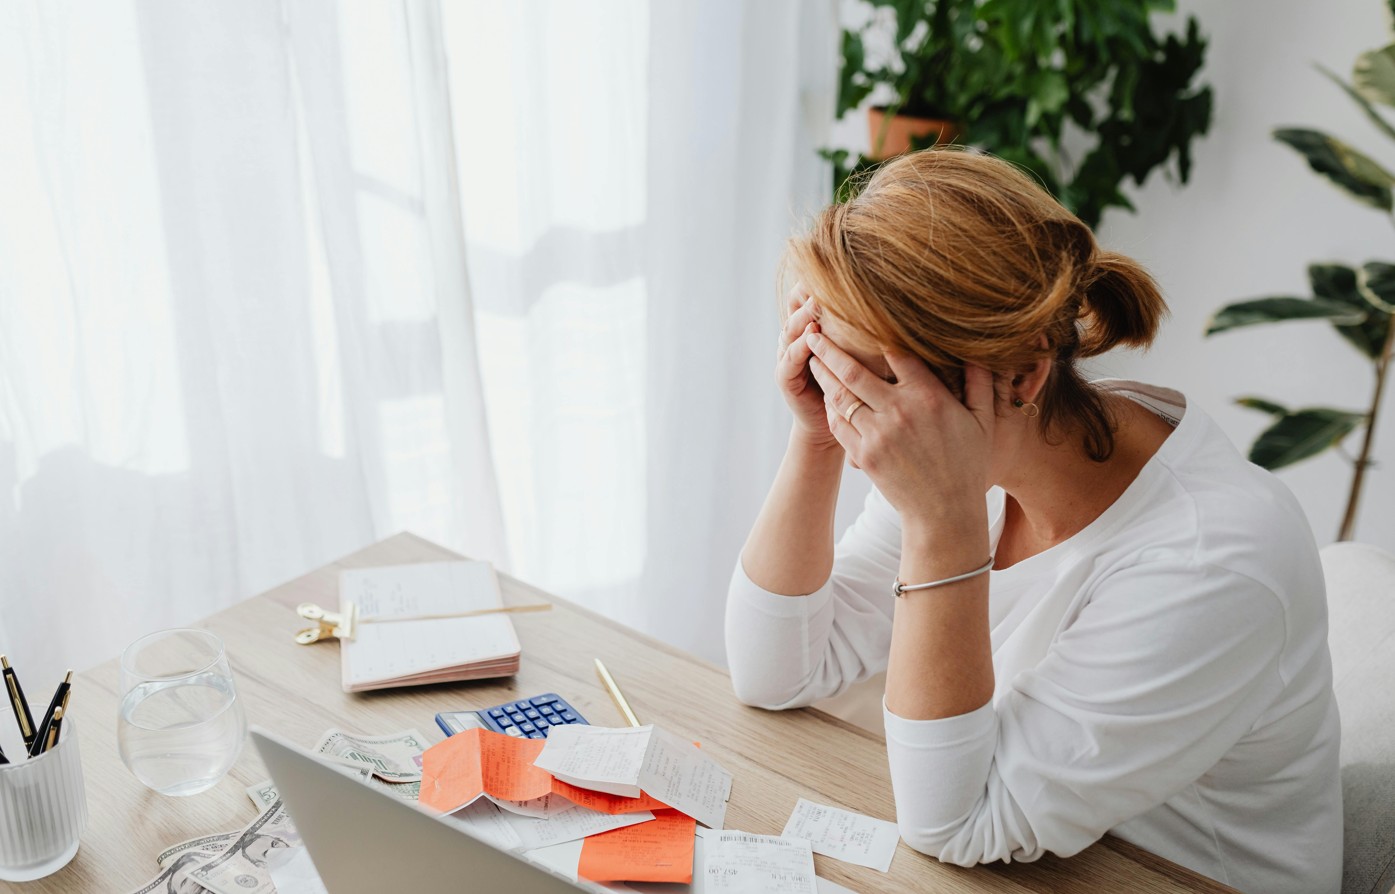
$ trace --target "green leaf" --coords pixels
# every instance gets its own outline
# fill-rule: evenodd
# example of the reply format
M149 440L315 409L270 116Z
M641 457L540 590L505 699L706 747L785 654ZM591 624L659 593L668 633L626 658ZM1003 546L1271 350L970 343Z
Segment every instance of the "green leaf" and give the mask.
M1240 406L1260 411L1272 415L1284 415L1288 413L1288 409L1280 405L1262 398L1251 396L1246 396L1235 399L1235 403Z
M1320 72L1326 76L1336 84L1361 107L1363 111L1376 127L1392 139L1395 139L1395 129L1376 110L1369 101L1333 72L1320 64L1316 66Z
M1387 315L1395 313L1395 265L1382 262L1367 262L1361 269L1356 278L1356 287L1361 296L1379 313Z
M1313 170L1323 175L1361 202L1388 212L1392 210L1392 188L1395 184L1395 177L1371 158L1339 140L1315 130L1296 128L1276 129L1272 136L1303 154Z
M1355 90L1368 100L1390 106L1395 106L1395 45L1389 45L1380 49L1368 51L1358 56L1354 66L1352 78Z
M1332 322L1339 334L1369 359L1378 359L1384 346L1391 319L1389 315L1374 310L1358 289L1358 272L1351 267L1339 264L1311 264L1307 270L1314 294L1320 299L1345 305L1364 314L1366 319L1359 323Z
M1252 445L1249 456L1250 461L1272 471L1315 455L1337 444L1366 419L1365 414L1326 408L1311 408L1288 413L1263 432Z
M1283 296L1260 298L1231 304L1219 309L1209 322L1205 334L1209 335L1244 326L1293 320L1325 319L1351 326L1366 320L1366 314L1345 304L1319 299L1311 299Z

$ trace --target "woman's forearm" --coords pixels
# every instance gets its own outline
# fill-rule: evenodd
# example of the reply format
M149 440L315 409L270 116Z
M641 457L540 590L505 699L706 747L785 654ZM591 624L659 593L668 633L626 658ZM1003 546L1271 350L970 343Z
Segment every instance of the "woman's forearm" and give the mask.
M893 714L911 720L929 720L963 715L983 706L993 695L994 679L988 610L988 574L980 575L935 589L908 592L896 601L887 673L886 706ZM988 552L987 524L980 512L970 511L962 523L936 526L934 531L907 524L904 529L900 578L909 584L939 580L971 570L982 563Z
M770 491L743 550L741 560L745 572L756 585L772 593L795 596L812 593L828 580L833 566L833 522L845 453L839 446L813 446L803 439L797 429L791 435L789 446Z

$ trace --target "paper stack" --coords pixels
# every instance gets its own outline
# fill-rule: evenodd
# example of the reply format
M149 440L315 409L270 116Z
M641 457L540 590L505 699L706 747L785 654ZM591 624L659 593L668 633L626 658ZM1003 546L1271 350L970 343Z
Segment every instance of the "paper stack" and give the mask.
M519 668L520 644L508 614L488 614L472 617L447 616L502 608L502 596L494 570L487 562L449 561L341 571L340 580L340 612L354 612L358 621L353 638L341 642L342 689L353 692L400 686L489 678L514 674Z
M697 823L721 829L731 786L730 774L688 741L653 727L614 729L577 725L553 728L546 740L519 739L482 730L466 730L429 749L423 757L420 803L450 816L454 823L502 848L519 850L539 862L566 864L566 871L594 881L692 882Z

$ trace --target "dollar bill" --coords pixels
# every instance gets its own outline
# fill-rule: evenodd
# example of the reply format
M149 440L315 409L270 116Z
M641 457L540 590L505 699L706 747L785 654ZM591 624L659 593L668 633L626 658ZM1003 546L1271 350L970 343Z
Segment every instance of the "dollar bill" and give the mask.
M266 780L246 788L246 793L260 812L268 807L279 799L279 793L271 780Z
M367 736L331 729L324 734L313 749L314 754L350 764L368 768L379 778L392 783L419 782L421 777L421 756L428 746L424 737L415 728L384 736Z
M241 834L233 832L193 839L173 846L162 852L157 859L161 869L160 873L144 886L131 894L216 894L189 876L192 869L214 858Z
M228 846L239 837L240 833L236 831L194 838L180 843L167 848L158 855L156 859L159 866L163 869L167 867L171 860L189 852L199 852L204 854L206 859L211 858L222 852Z
M275 886L266 867L267 856L272 850L297 846L302 842L279 798L255 820L238 834L237 838L222 852L191 870L187 878L216 894L275 894Z

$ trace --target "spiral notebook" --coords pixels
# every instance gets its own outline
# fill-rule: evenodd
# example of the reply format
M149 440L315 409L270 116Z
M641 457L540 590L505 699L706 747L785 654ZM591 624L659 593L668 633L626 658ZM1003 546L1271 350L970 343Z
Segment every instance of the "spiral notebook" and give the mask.
M345 570L340 573L340 612L354 612L363 623L357 624L353 638L341 642L342 686L348 692L513 675L519 669L520 645L509 614L488 614L476 617L418 618L500 608L504 605L496 573L488 562L460 560Z

